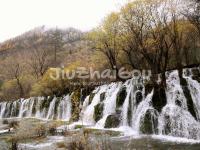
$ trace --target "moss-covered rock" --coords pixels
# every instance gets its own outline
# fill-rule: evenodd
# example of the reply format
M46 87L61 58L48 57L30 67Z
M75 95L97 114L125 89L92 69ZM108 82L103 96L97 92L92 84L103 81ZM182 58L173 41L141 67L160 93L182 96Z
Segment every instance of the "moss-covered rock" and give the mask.
M55 120L58 112L58 107L62 99L62 97L57 97L56 100L54 110L55 116L54 114L55 119L54 117Z
M96 93L91 93L89 97L89 106L91 104L94 97Z
M191 74L190 70L186 68L184 72L185 77L186 76L190 76Z
M132 105L131 97L130 95L129 100L128 113L127 118L128 116L128 122L129 126L131 126L132 120L132 108L133 110Z
M33 115L36 114L36 109L37 105L36 104L38 100L37 98L34 98L34 101L32 109L32 113Z
M120 122L119 116L117 115L109 115L106 120L105 124L105 128L115 128L119 126Z
M135 96L136 100L136 105L137 105L142 101L143 97L142 93L143 92L140 91L136 92Z
M152 99L152 104L155 109L159 112L161 112L162 108L166 105L167 101L165 90L165 88L160 85L156 84L154 84L154 93Z
M80 129L86 127L83 125L75 125L74 129Z
M50 104L54 97L55 96L50 96L46 98L45 98L42 103L40 107L40 110L43 110L45 107L46 109L49 108Z
M154 134L158 132L158 127L157 129L158 125L158 116L155 114L157 114L155 110L147 110L147 111L144 117L144 120L141 122L140 131L142 134Z
M126 98L127 94L126 87L122 87L124 88L121 88L117 95L116 104L117 107L121 107L123 104Z
M101 119L103 115L104 103L101 103L97 104L94 108L94 116L93 117L96 122L100 120Z
M19 100L16 104L16 108L14 116L16 116L16 118L19 114L20 108L20 103Z
M122 111L122 108L116 108L115 112L116 110L116 115L120 116Z
M188 109L192 116L196 119L197 119L197 116L196 116L194 104L192 99L190 91L189 91L187 82L185 78L180 78L180 83L182 87L184 95L185 95L187 102Z
M107 93L104 92L100 94L100 100L101 102L105 100L105 94Z
M200 70L197 68L193 68L192 71L192 79L193 79L199 82L200 84Z
M152 81L148 81L145 85L145 96L147 96L150 92L151 94L151 90L152 91L154 87L154 83Z
M72 121L78 121L80 112L80 108L79 108L81 101L81 93L80 89L77 89L77 91L76 89L71 97L72 112L71 122Z
M200 70L197 68L192 68L191 72L192 70L192 75L195 76L200 76Z

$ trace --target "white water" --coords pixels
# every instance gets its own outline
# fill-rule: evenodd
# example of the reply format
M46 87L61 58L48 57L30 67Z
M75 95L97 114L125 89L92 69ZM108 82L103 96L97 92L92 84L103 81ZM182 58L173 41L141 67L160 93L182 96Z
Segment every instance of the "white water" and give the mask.
M158 123L154 129L153 127L153 134L157 134L160 136L169 136L185 138L192 139L200 139L200 85L197 81L192 79L192 74L191 70L189 76L184 76L188 84L188 88L190 92L194 105L194 109L196 113L197 121L188 110L188 106L186 97L184 95L182 87L180 84L180 80L178 75L178 71L166 72L167 84L166 91L167 103L162 109L160 113L153 108L152 101L152 97L154 93L153 89L145 98L145 88L144 84L140 81L137 83L133 82L134 80L129 80L124 83L113 83L106 85L102 85L91 92L95 94L90 104L89 99L88 95L83 103L80 115L79 125L80 124L90 125L97 128L104 128L106 120L109 115L116 114L116 101L119 92L122 88L126 87L126 97L124 98L124 102L121 108L117 108L120 112L119 120L120 118L120 124L118 130L125 129L128 131L132 130L131 134L132 133L139 135L141 134L141 126L144 122L146 113L150 113L151 117L156 118ZM0 103L0 118L11 117L32 117L50 119L54 119L69 120L71 116L71 101L69 95L59 100L55 97L46 107L42 107L45 99L41 97L36 98L32 98L24 100L19 100L15 102L11 103ZM95 106L100 103L104 104L102 115L102 118L95 122L94 118ZM142 93L142 99L138 104L136 101L136 95L137 91ZM101 102L100 97L101 93L105 93L105 98ZM16 110L20 110L17 112Z
M153 134L164 135L186 138L191 139L200 139L200 124L199 120L200 110L200 84L189 76L185 77L188 83L188 88L190 91L193 101L195 110L198 117L198 121L193 117L188 110L187 101L180 84L180 80L178 75L178 71L166 72L167 82L166 95L167 99L167 103L162 109L161 113L154 109L152 105L152 97L154 92L149 93L145 98L144 93L145 90L139 90L138 85L141 86L141 84L136 84L131 80L126 81L125 83L121 85L112 92L112 97L107 97L103 103L105 104L102 118L96 123L93 118L94 112L94 108L100 101L99 95L107 89L109 89L110 86L114 88L113 84L105 86L99 87L100 89L95 96L92 102L89 106L85 105L83 111L84 124L90 124L97 128L103 128L108 115L114 113L115 111L111 113L105 113L109 110L115 110L116 106L116 101L117 94L120 88L125 87L127 94L125 98L124 104L122 105L121 112L121 122L119 131L121 127L127 129L131 127L132 133L140 135L140 128L143 123L144 117L148 110L153 117L157 118L158 122L157 129L153 129ZM142 93L143 97L142 101L136 106L136 98L135 96L138 91ZM128 118L128 110L131 105L131 113L132 119L130 124ZM106 90L106 95L110 94L110 90ZM88 103L88 99L86 99L86 103ZM166 129L168 126L168 132Z
M64 120L68 121L70 119L71 115L71 97L68 95L60 99L60 100L56 109L55 106L57 99L55 96L53 99L49 104L50 105L46 108L43 106L45 101L45 99L44 97L40 97L25 99L21 99L14 102L6 102L0 103L0 118L10 118L14 117L21 118L25 117L30 118L31 116L31 118L48 119L55 119ZM55 114L55 110L57 110L57 114Z

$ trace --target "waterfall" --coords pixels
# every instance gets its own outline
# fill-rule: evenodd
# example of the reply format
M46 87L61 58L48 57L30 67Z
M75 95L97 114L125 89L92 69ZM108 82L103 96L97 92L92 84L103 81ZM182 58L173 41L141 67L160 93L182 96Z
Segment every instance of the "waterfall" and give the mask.
M129 80L125 83L124 87L126 87L127 97L126 95L125 101L122 108L122 124L123 126L127 126L128 124L127 118L129 118L127 116L129 104L129 99L132 91L133 91L132 87L133 89L133 86L131 82L131 80Z
M195 119L189 111L187 99L183 91L183 87L180 85L180 81L177 69L176 71L166 72L167 86L165 91L167 100L167 104L162 108L160 113L153 107L152 103L152 98L154 94L154 90L153 90L145 96L145 85L139 81L135 83L133 79L131 79L122 84L117 85L112 83L108 85L104 85L94 90L93 93L95 93L91 103L89 105L89 97L87 97L83 103L84 107L82 111L83 117L82 117L84 122L91 124L96 127L104 127L106 121L109 115L119 113L115 111L120 109L121 118L120 123L117 127L124 126L129 126L136 133L141 134L146 130L141 131L145 124L150 123L151 130L151 134L169 135L179 137L183 137L195 139L200 139L200 124L199 120L200 110L200 86L199 81L193 80L191 76L184 76L188 84L188 88L190 92L194 106L195 111L197 115L198 120ZM100 119L96 123L93 118L95 113L94 108L99 104L104 104L103 110L103 114ZM116 109L116 101L119 91L125 87L125 94L123 105ZM100 94L106 91L106 98L102 103L100 100ZM137 94L139 93L141 96L140 100L138 100ZM188 74L192 75L192 71Z
M50 104L50 105L47 115L46 119L53 119L54 115L55 108L56 98L54 98Z
M5 102L3 103L1 103L1 109L0 118L3 118L4 116L5 110L6 112L6 107L7 103Z
M120 88L122 85L121 83L115 84L117 83L113 83L109 85L107 90L105 94L105 99L103 101L104 107L103 111L103 115L102 119L101 119L96 123L96 127L98 127L103 128L105 124L106 119L108 115L115 113L116 109L116 103L117 93L118 93Z
M89 104L84 112L82 112L83 114L83 118L81 118L81 121L85 123L86 124L94 125L95 122L93 116L94 112L94 108L100 101L100 94L104 92L107 92L105 91L109 88L108 87L107 85L102 85L104 86L101 86L95 89L93 92L95 95L92 100L91 104Z
M71 117L71 105L70 96L68 95L64 97L63 100L62 99L58 107L58 114L57 119L60 119L68 121Z
M147 89L146 85L148 81L141 79L136 80L130 79L123 83L121 82L112 83L96 87L85 99L81 107L81 111L79 115L80 119L79 121L83 124L92 126L98 128L123 128L127 127L134 131L134 133L141 134L151 134L168 135L178 137L183 137L193 139L200 139L200 84L197 80L200 78L198 72L198 67L195 75L193 69L184 69L183 73L183 77L187 83L184 85L190 93L185 93L185 89L181 83L177 70L166 72L166 87L165 91L166 97L166 103L158 111L155 105L155 89ZM56 119L69 121L71 117L73 103L71 100L71 95L66 95L62 97L35 97L26 99L22 99L12 102L0 102L0 118L7 118L16 117L20 118L27 117L31 117L43 119ZM191 100L193 105L192 108L188 102L188 96L185 94L190 94ZM191 107L196 115L196 118L191 111Z
M16 101L12 102L4 102L0 103L0 119L3 118L11 118L13 117L22 118L26 117L27 118L49 119L55 119L64 120L68 121L70 119L71 115L71 97L68 95L67 95L62 98L53 97L55 98L51 101L49 101L49 96L47 99L44 97L34 97L26 99L20 99ZM57 109L57 113L56 115L56 111ZM60 101L57 100L60 99ZM49 102L49 107L48 105ZM56 104L57 102L57 106Z

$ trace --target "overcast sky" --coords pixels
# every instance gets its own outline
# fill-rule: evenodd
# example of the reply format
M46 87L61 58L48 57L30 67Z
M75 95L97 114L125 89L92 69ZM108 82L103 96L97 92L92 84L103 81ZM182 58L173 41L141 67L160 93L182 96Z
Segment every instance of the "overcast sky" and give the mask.
M119 10L120 6L121 6L127 2L127 0L0 0L0 42L5 40L16 36L24 32L39 26L44 25L49 27L53 27L57 26L62 28L69 27L74 27L85 31L97 26L106 15L113 11Z

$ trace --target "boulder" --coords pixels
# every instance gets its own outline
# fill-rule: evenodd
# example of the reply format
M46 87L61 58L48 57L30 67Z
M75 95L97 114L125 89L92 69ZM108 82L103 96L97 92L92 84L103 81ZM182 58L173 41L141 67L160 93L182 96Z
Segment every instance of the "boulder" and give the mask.
M142 93L143 92L140 91L136 92L135 96L136 100L136 105L137 105L142 101L143 97Z
M192 68L191 72L192 70L192 75L195 76L196 76L200 77L200 70L197 68Z
M94 108L94 113L93 117L96 122L100 120L101 119L103 115L104 103L101 103L97 104Z
M40 110L43 110L45 108L49 108L49 106L54 97L55 96L49 96L45 99L44 99L40 107Z
M141 133L144 134L156 134L158 131L158 127L157 129L158 125L158 118L156 110L147 110L147 111L143 119L145 120L141 121L140 130Z
M128 109L128 113L127 118L128 116L128 122L129 126L131 126L132 120L132 108L133 110L132 106L131 99L129 96L129 104Z
M190 91L188 88L188 86L187 82L185 78L180 78L180 85L182 86L183 92L186 98L187 102L188 109L192 116L197 120L197 117L195 111L194 104L191 96Z
M105 92L104 92L100 94L100 100L101 102L105 100Z
M108 128L115 128L119 126L120 122L119 116L117 115L112 114L114 115L109 115L106 120L105 122L105 126L103 127Z
M89 105L90 105L96 93L91 93L89 97Z
M116 105L117 107L121 107L123 104L126 98L127 94L126 87L122 87L124 88L121 88L117 95Z
M165 90L165 88L160 85L156 84L154 84L154 93L152 99L152 104L155 109L159 112L161 112L162 108L167 104L167 100Z
M152 81L148 81L145 85L145 96L147 96L150 92L151 94L151 90L152 91L154 87L154 83Z

